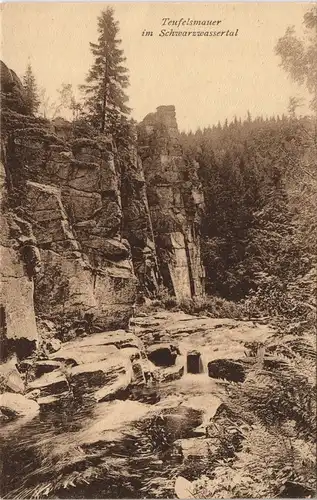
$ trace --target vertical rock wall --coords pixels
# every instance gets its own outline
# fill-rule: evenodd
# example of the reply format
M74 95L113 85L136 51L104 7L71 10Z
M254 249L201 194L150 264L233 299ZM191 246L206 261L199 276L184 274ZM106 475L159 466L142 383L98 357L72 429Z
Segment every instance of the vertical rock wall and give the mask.
M160 279L151 217L148 204L147 189L142 163L137 151L137 139L135 134L135 146L130 148L124 162L124 169L122 181L122 197L124 221L124 233L131 246L134 269L139 282L141 292L149 297L154 297L157 291Z
M203 294L204 273L200 257L199 227L203 201L197 174L197 165L185 163L181 150L174 106L160 106L155 113L148 115L138 127L138 137L120 158L110 138L104 136L75 138L72 124L63 119L56 119L52 123L25 114L23 88L16 74L2 64L1 156L4 166L1 171L1 298L0 303L1 335L5 351L11 343L22 338L20 345L28 345L26 351L34 349L37 341L36 318L54 320L63 335L75 326L87 332L127 326L139 288L149 296L154 297L162 281L178 299Z
M32 256L33 242L31 234L27 235L27 231L22 231L21 226L30 230L25 222L17 217L9 208L6 178L6 173L3 164L0 163L0 282L0 361L5 360L9 353L14 351L22 356L30 354L36 347L38 339L33 300L34 286L32 278L32 270L27 267L27 261L22 257L28 253Z
M203 197L198 180L197 165L193 164L189 165L184 161L179 141L179 135L174 106L160 106L155 113L148 114L139 126L139 149L147 186L147 192L156 246L163 282L177 298L198 296L203 294L204 284L204 271L200 257L200 241L199 230L201 214L203 209Z
M23 114L23 88L15 74L4 65L1 75L3 102L1 121L2 158L7 176L2 185L7 201L1 208L1 214L10 226L2 224L1 244L3 249L2 263L1 332L7 337L19 335L36 338L35 314L38 318L52 319L65 334L77 324L81 330L105 330L109 328L127 327L136 295L137 281L133 268L130 244L123 236L123 217L121 196L122 178L112 141L104 137L74 139L70 125L64 120L53 123Z

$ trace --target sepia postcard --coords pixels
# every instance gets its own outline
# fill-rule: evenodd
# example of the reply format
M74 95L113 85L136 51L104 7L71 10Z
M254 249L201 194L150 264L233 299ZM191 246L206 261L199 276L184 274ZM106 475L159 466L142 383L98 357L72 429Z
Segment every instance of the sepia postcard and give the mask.
M317 3L81 2L2 3L1 8L1 48L0 377L0 496L4 499L223 499L316 498L316 379L317 215Z

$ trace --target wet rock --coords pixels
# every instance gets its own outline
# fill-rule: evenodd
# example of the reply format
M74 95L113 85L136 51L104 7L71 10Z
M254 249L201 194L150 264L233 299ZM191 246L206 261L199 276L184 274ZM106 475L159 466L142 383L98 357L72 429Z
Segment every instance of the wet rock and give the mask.
M49 354L54 353L61 349L62 344L60 340L55 338L53 338L45 342L44 348Z
M33 370L34 368L35 377L38 378L47 373L53 372L53 371L58 369L61 367L61 363L57 361L51 360L37 360L39 361L35 361Z
M36 400L40 408L40 413L42 414L55 412L59 413L64 409L69 407L73 399L72 393L66 391L58 395L50 395L41 397Z
M12 420L16 418L21 417L27 416L29 417L34 416L38 413L39 409L39 405L35 401L31 400L24 396L20 394L15 394L7 392L0 395L0 409L2 413L8 420Z
M1 386L6 390L10 392L23 393L24 391L24 382L19 371L18 370L16 365L18 360L14 357L7 362L1 365L0 366L0 376Z
M26 393L25 396L26 397L29 399L30 399L34 400L38 402L38 400L41 396L41 391L39 389L35 389L31 391Z
M181 404L180 406L172 408L165 408L160 411L155 422L161 427L162 426L172 442L178 439L189 437L192 435L192 430L202 424L203 418L201 410L192 408Z
M236 361L228 359L219 359L208 362L208 371L209 377L219 379L223 379L234 382L244 382L246 375L246 369L243 363Z
M184 365L182 364L178 364L171 367L165 368L160 369L155 371L153 375L155 379L156 380L161 383L165 382L169 382L180 379L184 374Z
M123 385L127 386L131 380L131 375L130 362L127 361L126 358L118 353L116 356L112 356L107 359L98 362L82 364L72 368L69 370L70 383L75 396L91 393L103 387L105 395L111 394L112 390L117 390L117 385L113 389L111 385L116 384ZM103 400L102 393L99 393L98 400Z
M134 362L132 365L132 370L133 374L132 376L132 380L134 384L143 385L145 384L146 380L145 381L145 376L143 370L142 364L139 362Z
M166 344L160 343L162 344L155 344L147 348L147 355L149 360L157 366L165 367L174 365L178 352L177 348L171 344Z
M202 364L201 355L199 351L194 350L187 353L187 373L197 374L202 372L203 370Z
M115 382L110 385L105 386L93 393L93 400L99 403L102 402L117 400L126 400L129 396L131 385L131 377L127 375L121 375Z
M69 391L69 385L65 375L61 371L57 370L50 373L46 373L39 378L29 383L27 387L27 392L35 390L40 390L41 396L56 395L60 394L64 392Z

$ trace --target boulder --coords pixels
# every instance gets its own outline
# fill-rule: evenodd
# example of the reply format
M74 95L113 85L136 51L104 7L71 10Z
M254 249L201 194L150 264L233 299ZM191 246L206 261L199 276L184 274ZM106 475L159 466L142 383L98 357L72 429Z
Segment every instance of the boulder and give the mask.
M171 344L160 343L162 344L155 344L147 348L147 355L149 360L157 366L167 367L170 366L175 365L176 357L177 359L178 349Z
M20 394L15 394L7 392L0 395L0 410L3 415L9 420L15 419L15 418L28 416L29 417L35 416L39 410L39 405L34 401Z
M120 379L120 386L124 385L127 386L131 380L131 375L130 362L128 362L126 358L119 353L115 356L111 356L107 359L97 362L83 364L73 367L69 371L70 382L74 395L76 396L88 394L102 388L104 388L105 395L108 395L108 390L113 384L117 384ZM100 393L97 399L99 400L104 399ZM117 386L115 386L115 390L117 390Z
M27 392L33 391L37 389L40 390L41 396L56 395L65 392L69 391L69 385L65 375L59 370L57 370L52 372L44 374L39 378L34 380L27 385Z
M195 495L195 489L193 483L192 483L183 477L179 475L176 479L175 484L175 491L176 497L180 499L184 499L197 498L197 495Z
M24 382L19 371L16 366L17 360L15 356L8 361L0 366L0 376L1 386L5 388L9 392L24 393Z
M198 374L198 373L202 373L203 369L202 364L201 355L199 351L194 350L187 353L187 373Z
M60 348L61 348L62 344L60 340L55 338L51 338L45 342L44 348L48 353L49 354L57 352Z
M47 373L49 373L59 369L61 367L61 363L57 361L51 360L39 360L34 362L34 366L33 368L36 379Z
M181 405L177 407L165 408L161 409L155 419L155 424L164 428L164 432L168 435L170 440L173 441L192 436L192 430L202 424L203 418L201 410L192 408L184 405Z
M173 366L156 370L153 374L154 379L161 383L166 382L172 382L172 381L180 379L184 374L184 365L180 363L181 364L176 364Z
M209 377L219 379L224 379L228 381L237 382L244 382L246 375L246 368L244 364L240 362L235 360L225 359L216 359L208 363L208 373Z
M62 361L68 365L76 365L101 361L112 355L117 355L119 349L131 348L139 350L143 345L133 333L122 330L117 330L117 331L97 333L91 335L84 338L64 343L59 351L50 355L49 358L57 361Z

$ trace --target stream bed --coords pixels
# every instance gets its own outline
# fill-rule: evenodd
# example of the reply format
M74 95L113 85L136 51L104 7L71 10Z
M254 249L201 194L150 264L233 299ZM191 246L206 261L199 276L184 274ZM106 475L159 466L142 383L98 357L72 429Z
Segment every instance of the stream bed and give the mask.
M244 341L262 339L270 333L269 329L256 327L245 323L234 324L232 320L218 321L171 313L151 318L141 318L134 331L146 347L152 343L151 335L162 332L178 343L179 354L177 363L183 363L183 370L175 380L149 381L142 385L130 387L111 401L96 403L84 396L72 401L60 401L56 407L31 418L25 417L2 425L0 429L2 466L1 498L175 498L174 487L176 479L180 474L190 480L197 478L208 466L209 453L214 444L207 431L208 426L226 396L227 381L210 377L208 373L208 360L226 356L242 355ZM196 369L187 355L198 349L200 353Z

